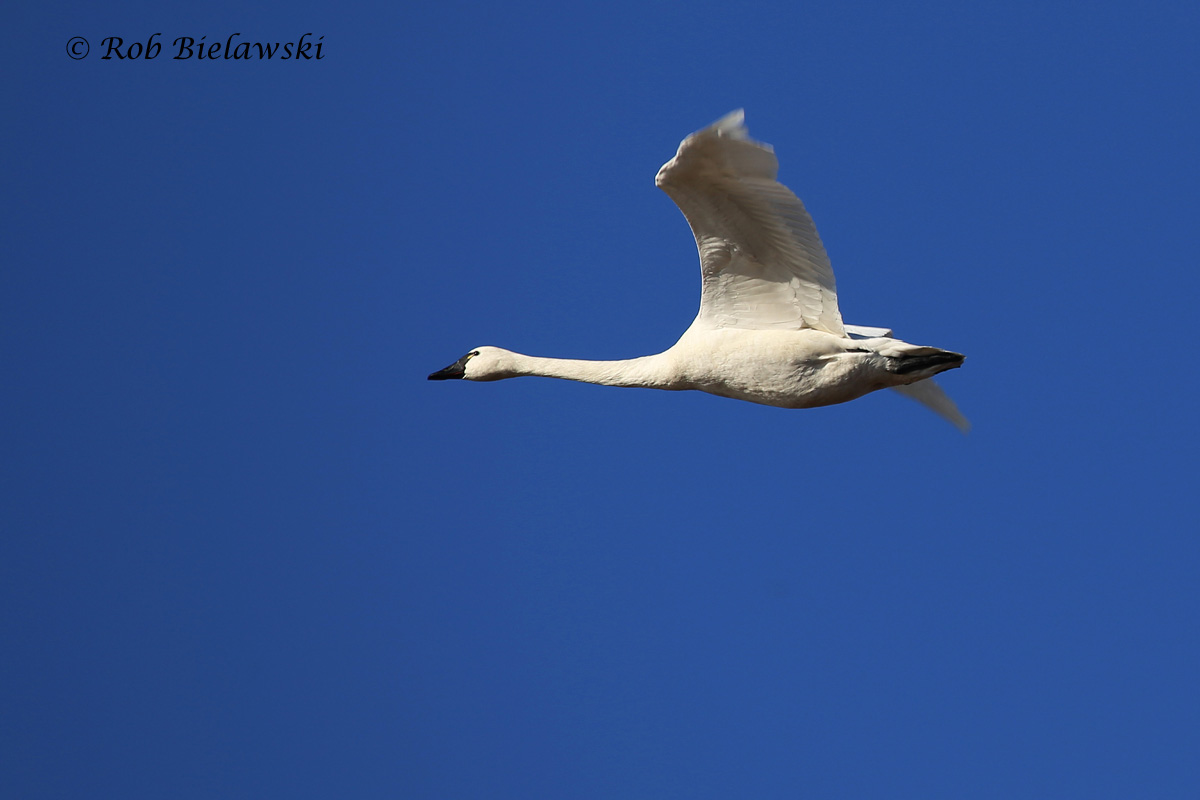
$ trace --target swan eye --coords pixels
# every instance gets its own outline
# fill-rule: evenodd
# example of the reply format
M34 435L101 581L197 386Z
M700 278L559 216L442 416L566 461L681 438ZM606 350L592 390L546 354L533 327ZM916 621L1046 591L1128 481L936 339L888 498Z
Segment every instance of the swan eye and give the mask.
M467 358L473 357L479 355L479 351L475 350L467 354Z

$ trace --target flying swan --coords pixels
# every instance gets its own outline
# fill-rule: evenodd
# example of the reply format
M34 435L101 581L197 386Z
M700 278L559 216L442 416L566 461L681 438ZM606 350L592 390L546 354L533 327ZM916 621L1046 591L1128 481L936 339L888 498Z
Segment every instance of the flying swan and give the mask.
M770 146L749 139L741 109L684 139L675 156L659 170L655 183L673 199L689 222L699 250L702 276L700 312L675 345L659 354L625 360L597 361L533 357L494 347L476 347L453 364L428 376L430 380L460 379L488 381L521 376L544 376L612 386L704 391L715 395L786 408L809 408L847 402L878 389L891 388L921 402L965 432L970 424L930 377L963 364L963 354L912 344L891 337L891 330L842 324L832 268L813 222L800 200L776 179L779 164Z

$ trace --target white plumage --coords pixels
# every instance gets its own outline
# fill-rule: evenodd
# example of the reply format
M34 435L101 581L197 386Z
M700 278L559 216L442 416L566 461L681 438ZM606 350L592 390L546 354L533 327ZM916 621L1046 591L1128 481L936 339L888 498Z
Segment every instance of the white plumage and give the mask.
M692 228L700 255L702 279L701 300L697 317L675 345L658 355L619 361L589 361L532 357L493 347L477 347L454 364L429 376L433 379L462 378L481 382L531 374L609 385L700 391L774 406L804 408L848 401L880 388L893 388L929 407L965 432L970 425L930 376L962 365L963 355L940 349L913 345L893 338L890 329L845 325L841 320L832 268L812 220L799 199L776 179L778 162L770 146L750 140L740 109L683 140L676 155L661 168L655 181L679 206Z

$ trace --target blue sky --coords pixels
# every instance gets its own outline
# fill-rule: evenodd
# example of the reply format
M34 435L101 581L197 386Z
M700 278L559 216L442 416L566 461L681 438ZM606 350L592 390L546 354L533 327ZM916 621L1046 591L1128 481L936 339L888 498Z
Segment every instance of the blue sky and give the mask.
M407 798L1186 797L1200 787L1195 325L1200 82L1195 4L687 4L214 4L187 10L135 3L5 7L6 53L0 337L0 480L0 793L7 797L402 797ZM845 319L969 356L941 381L975 425L969 437L891 392L824 409L788 412L697 394L621 390L545 380L429 384L424 376L484 343L539 355L618 359L664 350L692 320L698 300L698 264L686 222L651 180L683 136L739 106L815 219L834 264ZM180 35L220 42L236 31L248 42L324 36L321 61L174 61L169 43ZM165 50L155 60L101 61L103 37L143 40L158 31ZM90 56L72 61L64 47L76 35L90 40Z

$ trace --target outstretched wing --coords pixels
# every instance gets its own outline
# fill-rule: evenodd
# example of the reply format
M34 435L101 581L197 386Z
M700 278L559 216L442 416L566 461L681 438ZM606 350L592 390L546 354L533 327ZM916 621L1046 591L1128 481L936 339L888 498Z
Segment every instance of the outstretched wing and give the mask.
M677 155L660 169L655 182L677 203L691 226L700 254L702 273L701 307L694 326L761 330L813 328L844 337L832 268L813 222L800 200L776 179L779 164L770 146L750 140L739 109L681 142Z
M955 404L931 377L912 384L890 387L896 392L919 402L953 424L963 433L968 433L971 427L970 423L961 413Z

